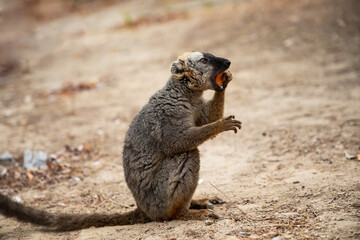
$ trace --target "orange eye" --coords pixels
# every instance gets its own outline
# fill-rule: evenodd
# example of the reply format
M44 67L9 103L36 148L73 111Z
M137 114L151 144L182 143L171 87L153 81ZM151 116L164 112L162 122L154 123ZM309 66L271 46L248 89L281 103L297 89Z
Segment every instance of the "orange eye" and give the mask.
M201 58L199 61L205 64L209 61L205 58Z

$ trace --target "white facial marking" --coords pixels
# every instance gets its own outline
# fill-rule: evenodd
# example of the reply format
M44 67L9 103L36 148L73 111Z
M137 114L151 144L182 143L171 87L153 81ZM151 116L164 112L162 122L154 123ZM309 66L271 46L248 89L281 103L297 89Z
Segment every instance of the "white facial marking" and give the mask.
M192 52L192 53L188 55L188 59L190 59L195 62L199 60L204 57L202 53L200 52Z

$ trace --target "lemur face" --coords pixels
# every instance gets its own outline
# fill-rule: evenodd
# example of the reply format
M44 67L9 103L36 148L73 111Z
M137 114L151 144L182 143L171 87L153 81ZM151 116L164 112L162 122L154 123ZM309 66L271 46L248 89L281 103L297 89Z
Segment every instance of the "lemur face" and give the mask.
M178 60L173 63L171 68L171 72L181 78L186 77L188 81L187 84L191 89L196 90L204 90L211 89L217 91L222 91L224 90L223 86L216 82L216 77L222 73L230 67L231 62L224 58L216 57L211 54L207 53L195 52L186 52L178 58Z

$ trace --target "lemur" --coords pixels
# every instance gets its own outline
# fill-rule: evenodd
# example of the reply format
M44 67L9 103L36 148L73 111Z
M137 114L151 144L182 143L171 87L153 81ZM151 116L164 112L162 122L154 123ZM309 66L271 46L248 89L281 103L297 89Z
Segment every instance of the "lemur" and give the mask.
M135 210L122 214L55 214L35 209L13 201L7 196L0 194L0 213L7 217L13 217L20 221L36 224L60 231L69 231L84 228L142 223L150 221L168 221L174 219L180 219L188 214L191 209L199 209L195 215L202 217L212 214L209 209L209 202L192 200L193 193L198 185L200 162L198 146L222 132L231 130L236 133L241 127L241 123L232 115L223 118L224 106L224 95L228 84L232 79L232 75L228 70L231 64L229 60L208 53L194 52L185 52L171 65L171 75L165 86L153 95L132 121L126 135L123 150L123 164L126 182L131 191L137 206ZM207 101L201 96L205 90L215 90L212 100Z

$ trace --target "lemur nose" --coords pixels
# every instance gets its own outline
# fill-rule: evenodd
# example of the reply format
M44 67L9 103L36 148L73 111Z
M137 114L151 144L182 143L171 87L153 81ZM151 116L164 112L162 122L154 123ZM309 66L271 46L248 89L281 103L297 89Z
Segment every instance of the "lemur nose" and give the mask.
M228 68L231 64L231 62L229 60L225 60L225 64Z

